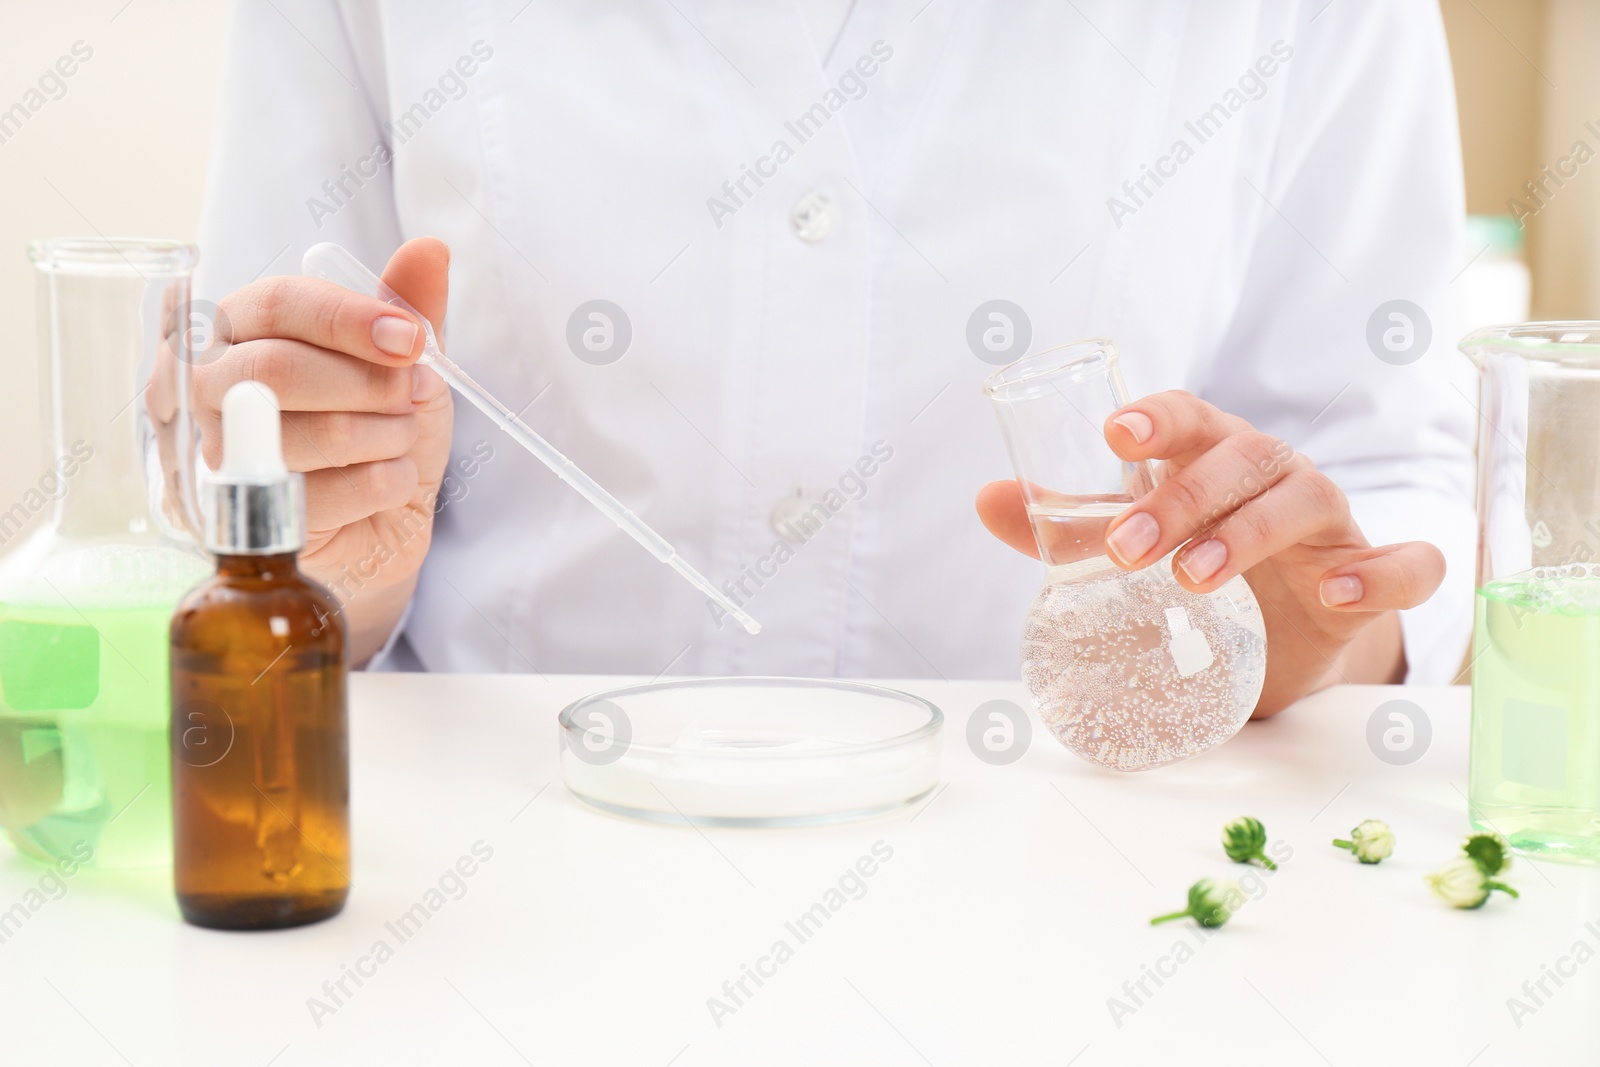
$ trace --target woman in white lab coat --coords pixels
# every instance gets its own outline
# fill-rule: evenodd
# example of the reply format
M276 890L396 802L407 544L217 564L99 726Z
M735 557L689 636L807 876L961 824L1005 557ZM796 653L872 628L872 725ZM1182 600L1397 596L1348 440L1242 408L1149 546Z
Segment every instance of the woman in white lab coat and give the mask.
M1297 450L1272 486L1179 555L1185 584L1202 591L1243 570L1263 601L1271 650L1264 713L1330 681L1451 680L1470 620L1470 403L1452 382L1462 201L1451 78L1437 9L1428 2L1276 2L1013 4L807 0L791 5L472 2L450 5L331 0L236 8L202 239L201 294L220 302L232 347L203 369L201 404L243 375L266 379L283 397L291 463L308 472L312 538L303 562L341 596L358 657L451 671L1016 677L1019 624L1039 580L1038 563L995 542L1031 545L1000 440L977 384L999 361L1082 336L1116 336L1136 402L1109 432L1122 454L1171 460L1171 480L1121 521L1112 543L1136 567L1176 549L1278 439ZM765 624L750 638L419 368L415 323L295 272L303 250L326 239L351 247L439 327L452 357L612 490Z

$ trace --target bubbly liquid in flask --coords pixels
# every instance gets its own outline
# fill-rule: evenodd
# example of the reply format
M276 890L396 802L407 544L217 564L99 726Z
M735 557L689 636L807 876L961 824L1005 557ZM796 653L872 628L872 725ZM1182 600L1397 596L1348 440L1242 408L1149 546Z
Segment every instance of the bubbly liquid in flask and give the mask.
M145 546L96 545L53 556L23 575L15 567L0 584L0 823L16 848L47 861L71 856L103 868L137 868L167 865L171 855L167 634L173 604L207 570L201 557L175 549Z
M1251 715L1265 678L1266 639L1260 608L1243 577L1235 577L1210 594L1190 594L1172 579L1170 557L1137 572L1124 572L1101 553L1051 567L1026 619L1022 643L1022 673L1041 718L1063 744L1088 761L1121 770L1142 770L1188 758L1231 738ZM1096 504L1086 508L1037 510L1031 516L1042 544L1058 548L1073 542L1096 545L1107 521L1127 505ZM1068 529L1094 519L1094 538L1071 538Z

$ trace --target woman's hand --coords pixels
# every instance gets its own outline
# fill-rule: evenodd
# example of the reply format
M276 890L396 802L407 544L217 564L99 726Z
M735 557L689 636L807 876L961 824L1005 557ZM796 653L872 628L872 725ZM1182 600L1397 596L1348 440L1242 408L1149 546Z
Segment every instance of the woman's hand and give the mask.
M1406 666L1397 611L1426 601L1444 580L1445 562L1440 550L1422 541L1372 548L1353 520L1343 491L1284 443L1186 393L1175 391L1148 396L1114 413L1103 428L1108 444L1124 460L1159 460L1157 487L1109 524L1106 543L1110 560L1127 571L1149 566L1181 546L1172 566L1179 584L1192 592L1207 593L1242 573L1261 604L1268 640L1267 676L1255 715L1268 716L1309 693L1337 682L1389 683L1401 680ZM980 517L990 531L1017 550L1038 555L1017 483L1009 481L987 484L976 500Z
M242 288L222 300L218 320L222 355L196 357L194 404L204 458L214 470L220 459L220 402L228 387L241 380L259 380L274 389L282 409L284 456L289 468L306 473L307 543L300 557L305 572L331 589L344 607L352 663L362 663L378 650L400 618L431 540L435 502L448 458L454 414L449 389L431 369L413 366L426 340L416 320L392 305L310 277L271 277ZM449 252L444 243L425 237L405 243L389 261L382 279L440 330L446 308Z

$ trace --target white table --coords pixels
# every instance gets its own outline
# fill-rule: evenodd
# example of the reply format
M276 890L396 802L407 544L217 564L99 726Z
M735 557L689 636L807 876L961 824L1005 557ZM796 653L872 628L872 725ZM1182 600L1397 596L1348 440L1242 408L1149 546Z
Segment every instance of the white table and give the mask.
M1600 959L1569 957L1579 941L1600 950L1600 872L1518 859L1509 877L1524 896L1457 913L1429 897L1421 876L1454 852L1465 829L1466 689L1406 690L1432 718L1433 742L1419 762L1394 767L1374 757L1364 737L1369 714L1401 690L1347 687L1321 694L1192 762L1140 776L1101 771L1078 760L1040 730L1019 763L989 767L966 749L966 718L985 699L1024 700L1019 684L906 682L946 710L945 790L918 808L865 823L808 830L699 830L638 824L585 809L560 784L554 717L567 702L617 679L374 675L353 680L355 884L346 912L326 924L274 934L224 934L182 925L162 875L80 875L0 949L0 1063L21 1065L514 1064L732 1065L771 1064L1301 1064L1552 1065L1600 1063ZM1149 916L1183 907L1186 887L1200 875L1240 875L1216 843L1225 819L1254 813L1294 854L1228 926L1204 940L1190 923L1147 926ZM893 855L803 944L786 929L880 841ZM389 927L480 842L493 855L403 943ZM1365 868L1328 843L1366 816L1388 819L1399 836L1394 858ZM707 1002L784 939L794 950L732 1014L714 1021ZM1518 1021L1506 1003L1563 958L1572 977ZM13 855L0 857L0 909L37 884L40 869ZM307 1002L357 964L370 975L316 1020ZM1170 973L1136 1005L1124 989L1149 967ZM381 939L394 951L380 963L368 955Z

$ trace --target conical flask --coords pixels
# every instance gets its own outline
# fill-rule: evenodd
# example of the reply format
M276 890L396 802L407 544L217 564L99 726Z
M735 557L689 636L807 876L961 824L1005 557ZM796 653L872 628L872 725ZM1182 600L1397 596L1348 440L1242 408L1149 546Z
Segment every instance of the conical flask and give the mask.
M37 857L120 869L170 863L171 843L167 646L170 617L178 597L209 571L183 500L193 498L194 434L187 404L191 333L189 278L196 256L194 247L171 242L93 238L41 240L28 247L37 275L47 466L20 500L0 504L0 773L0 823L16 847Z

